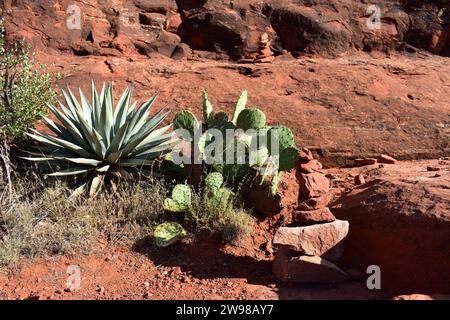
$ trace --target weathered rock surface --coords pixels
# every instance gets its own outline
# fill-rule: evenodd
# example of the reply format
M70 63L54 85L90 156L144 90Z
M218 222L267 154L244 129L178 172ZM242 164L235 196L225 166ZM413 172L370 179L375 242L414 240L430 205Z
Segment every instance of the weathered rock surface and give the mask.
M342 242L347 235L349 230L349 222L341 220L337 220L333 222L302 227L292 226L280 227L275 234L273 241L274 245L281 245L286 246L293 250L303 254L309 255L322 256L332 249L337 245Z
M280 280L286 282L311 283L337 283L346 281L350 278L346 273L334 264L322 258L315 256L292 256L287 248L279 248L273 266L273 271L276 277Z
M259 37L266 32L273 43L272 48L278 54L286 50L296 55L306 53L334 57L351 50L378 51L387 52L415 47L424 49L437 54L450 56L450 5L444 0L431 2L390 0L378 1L376 9L362 1L339 0L327 1L287 0L283 1L273 0L261 1L257 0L215 1L208 0L188 1L161 0L153 1L143 0L107 2L103 1L87 2L83 1L31 0L18 1L4 0L1 5L9 28L16 38L24 38L36 47L49 48L81 55L114 56L117 52L103 49L113 49L116 37L127 37L132 45L127 52L140 53L140 42L150 44L158 37L161 30L177 33L193 49L206 50L223 53L236 60L258 52ZM66 20L75 18L68 5L76 5L80 10L80 28L66 28ZM72 49L74 43L83 40L89 41L91 49ZM373 26L373 14L380 15L380 23ZM158 51L165 55L166 51Z
M330 185L329 181L324 174L317 172L306 174L302 173L298 174L300 193L305 199L319 197L325 194L329 191Z
M324 193L324 194L318 197L312 198L305 200L301 200L298 204L297 209L302 211L306 211L322 209L326 207L332 199L333 197L332 193Z
M364 270L370 265L378 265L381 269L382 290L390 290L396 293L416 292L431 293L450 293L450 225L450 165L437 161L403 163L367 172L368 182L339 199L333 206L332 211L338 219L347 219L351 226L349 234L345 241L346 248L342 261L347 266ZM441 168L442 175L436 178L433 172L427 172L426 167L432 162Z
M293 213L293 221L301 225L308 224L320 223L331 222L335 221L336 219L327 206L325 208L308 211L304 211L296 210Z

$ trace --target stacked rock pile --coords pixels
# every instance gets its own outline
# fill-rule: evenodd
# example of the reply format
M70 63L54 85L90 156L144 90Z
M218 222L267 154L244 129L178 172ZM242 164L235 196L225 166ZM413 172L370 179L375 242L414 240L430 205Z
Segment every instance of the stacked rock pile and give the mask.
M299 182L301 200L297 209L292 213L292 224L279 228L274 236L273 243L277 249L273 266L274 273L278 279L287 282L312 283L336 283L348 280L349 276L334 263L342 256L344 248L343 241L348 234L349 222L336 219L327 206L331 199L329 181L321 171L322 167L319 161L315 160L309 150L304 148L300 153L300 160L298 166L297 177Z
M256 58L254 61L256 63L268 63L272 62L275 58L270 47L271 42L267 33L263 33L260 37L259 42L259 46Z

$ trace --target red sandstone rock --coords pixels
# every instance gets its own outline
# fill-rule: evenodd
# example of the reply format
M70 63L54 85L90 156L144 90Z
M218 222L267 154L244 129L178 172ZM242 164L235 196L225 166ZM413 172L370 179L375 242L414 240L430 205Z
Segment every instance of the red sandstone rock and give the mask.
M183 43L179 43L181 44L178 44L173 53L171 57L172 59L179 60L185 58L187 58L192 55L192 51L188 45Z
M302 227L296 227L290 226L284 227L280 227L275 234L273 241L274 245L281 245L289 247L292 250L299 252L303 254L321 256L331 250L345 238L349 229L349 222L341 220L337 220L333 222Z
M306 163L310 161L314 160L314 158L312 152L308 149L303 147L300 151L299 154L299 159L300 163Z
M336 220L336 219L327 206L324 208L315 210L307 211L303 211L295 210L293 213L293 221L300 224L306 224L319 223L332 222Z
M305 163L301 163L299 166L302 173L310 173L321 170L323 167L321 163L319 161L315 160L311 160Z
M379 163L388 164L394 164L396 163L396 159L390 156L386 155L381 155L377 158L377 162Z
M331 193L326 193L318 197L312 198L302 201L298 204L297 209L303 211L314 210L321 209L327 207L333 197Z
M355 185L361 185L366 183L364 176L365 175L360 174L354 177L355 183Z
M273 265L273 272L278 279L285 282L310 283L337 283L347 281L349 278L347 274L334 264L326 260L316 256L291 256L287 248L280 248L277 252Z
M328 192L330 187L330 183L323 173L313 172L315 173L304 174L302 173L298 175L300 192L302 196L306 199L310 198L319 197Z
M365 159L357 158L359 159L355 159L354 162L355 166L361 166L372 165L377 163L377 159L371 158L363 158Z
M424 164L414 162L395 166L387 166L371 181L344 196L333 205L332 212L337 218L348 220L351 226L350 231L345 241L346 248L342 261L347 267L364 270L370 265L378 265L382 271L382 290L390 290L400 294L405 292L442 293L450 292L450 212L450 174L430 179L428 172L424 170Z

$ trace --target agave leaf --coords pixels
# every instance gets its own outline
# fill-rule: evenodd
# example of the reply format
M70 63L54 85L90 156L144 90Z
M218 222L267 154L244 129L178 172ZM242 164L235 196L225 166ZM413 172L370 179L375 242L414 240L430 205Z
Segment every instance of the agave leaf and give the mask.
M106 172L110 169L110 165L106 165L101 167L95 170L98 172L104 173Z
M141 123L145 123L146 117L144 116L154 103L156 100L156 96L155 96L153 97L152 97L145 103L135 112L131 118L129 127L130 131L126 139L127 140L134 134L143 126L137 124Z
M127 113L127 120L130 120L131 119L131 115L133 115L136 111L137 103L139 102L135 101L128 110Z
M141 153L149 151L152 148L158 145L164 144L172 139L172 134L167 134L154 138L150 140L145 144L142 143L136 147L135 151L129 156L133 156L141 154Z
M69 94L70 99L73 105L77 111L82 112L83 110L81 106L73 93L69 87L68 86L67 90Z
M128 111L128 108L131 102L131 98L132 92L133 90L131 86L128 86L121 97L118 103L117 104L114 114L114 122L115 120L114 129L116 133L125 123Z
M69 118L74 121L78 120L76 114L76 107L73 102L70 96L70 94L63 89L62 88L62 92L66 102L68 109L58 101L62 109Z
M138 145L142 143L142 142L153 129L157 126L166 118L169 113L169 112L162 114L161 110L158 114L153 117L142 127L140 131L131 138L127 143L126 147L124 148L123 155L125 157L129 155Z
M247 91L243 91L238 100L236 104L236 106L232 121L232 123L236 125L236 124L238 117L242 110L244 110L246 107L247 102L248 98L248 93Z
M155 130L150 133L140 144L139 146L145 145L146 144L152 141L154 141L155 138L163 135L174 125L170 124L168 125L163 127Z
M100 119L100 131L99 131L108 146L110 142L113 125L113 112L112 93L111 94L112 88L112 84L110 84L104 95Z
M79 120L79 127L80 125L82 131L87 139L85 140L89 141L92 150L94 150L96 155L101 158L104 157L105 148L104 143L102 146L103 137L99 134L98 134L92 124L88 123L84 115L77 111L77 115Z
M47 104L47 105L50 110L62 124L70 133L75 140L76 140L79 145L87 150L92 151L91 149L85 141L83 137L79 127L62 113L58 111L55 107L49 104ZM70 139L66 139L64 140L68 140Z
M156 158L161 155L161 152L155 152L152 154L148 154L144 157L138 158L127 159L120 161L119 162L120 166L127 167L131 167L148 166L153 164L155 158Z
M128 129L129 123L124 123L121 128L119 128L110 144L106 154L109 155L118 151L121 149L123 143Z
M123 150L119 150L119 151L109 154L106 159L109 162L113 164L116 164L121 157L123 152Z
M49 143L58 147L62 147L63 148L68 149L79 155L83 157L93 157L93 155L78 145L75 144L66 140L61 139L56 137L39 132L33 129L30 129L36 134L31 134L27 133L27 135L41 142L45 143Z
M65 170L49 174L46 176L55 177L61 177L65 176L78 175L86 173L92 170L92 168L87 168L84 166L77 166L75 167L69 168Z
M81 104L85 121L91 126L93 126L94 122L93 124L91 113L92 115L92 108L88 100L80 88L79 91L81 102Z
M94 177L91 183L90 192L89 191L90 197L92 197L96 196L99 191L101 190L104 180L104 176L96 175L98 176Z
M18 158L26 160L28 161L37 162L51 161L55 161L58 159L51 157L20 157Z
M70 139L74 138L71 132L65 128L60 125L57 124L53 121L47 117L44 116L43 119L48 129L50 130L58 136L61 137L66 140L70 140Z
M74 163L79 164L92 166L96 166L100 164L102 162L94 159L82 158L69 158L65 157L60 159L56 158L58 160L65 160Z

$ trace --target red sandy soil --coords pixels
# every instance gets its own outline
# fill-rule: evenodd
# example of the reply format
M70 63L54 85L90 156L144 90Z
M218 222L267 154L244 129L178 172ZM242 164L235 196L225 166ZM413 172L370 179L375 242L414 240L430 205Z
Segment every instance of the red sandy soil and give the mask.
M19 267L0 277L0 299L38 299L42 300L53 299L57 300L68 299L231 299L243 300L252 299L368 299L387 298L378 293L367 290L364 282L351 282L339 285L287 285L278 282L272 274L270 257L265 255L261 248L254 249L253 256L245 255L236 255L232 252L246 251L239 247L220 249L216 242L204 239L192 245L183 243L167 249L158 249L146 245L141 253L131 251L126 248L109 248L100 254L85 256L61 257L48 260L26 261L22 262ZM65 290L68 277L67 268L71 265L78 265L81 269L81 288L73 292Z

